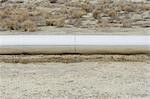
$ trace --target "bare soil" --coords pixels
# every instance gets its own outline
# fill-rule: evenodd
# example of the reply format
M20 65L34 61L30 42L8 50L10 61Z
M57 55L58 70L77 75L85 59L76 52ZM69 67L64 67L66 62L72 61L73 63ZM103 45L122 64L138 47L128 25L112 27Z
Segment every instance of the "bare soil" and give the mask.
M119 61L113 62L109 61L99 61L95 62L90 62L68 63L31 63L27 64L15 63L6 63L0 62L0 98L3 99L150 99L150 62L148 61L139 62L123 61Z

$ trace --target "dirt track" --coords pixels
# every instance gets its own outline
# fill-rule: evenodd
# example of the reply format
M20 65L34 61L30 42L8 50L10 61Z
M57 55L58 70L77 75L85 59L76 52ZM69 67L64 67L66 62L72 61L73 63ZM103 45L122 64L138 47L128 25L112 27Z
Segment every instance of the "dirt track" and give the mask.
M65 56L62 59L58 58L57 59L64 63L55 63L51 62L41 63L33 63L23 62L27 64L17 63L20 61L15 61L16 63L8 63L0 62L0 99L150 99L150 62L147 60L138 61L143 58L143 56L139 57L132 56L126 57L124 56L125 61L122 56L113 56L112 61L110 56L100 57L96 59L93 54L93 58L85 57L84 58L80 56L79 59L85 59L76 63L72 63L72 61L68 62L62 60ZM28 56L29 60L31 59L35 60L35 57ZM25 56L21 59L27 60ZM8 60L12 58L7 56ZM50 57L47 56L47 59L50 59ZM93 61L90 61L86 58L88 58ZM55 62L61 62L57 61Z

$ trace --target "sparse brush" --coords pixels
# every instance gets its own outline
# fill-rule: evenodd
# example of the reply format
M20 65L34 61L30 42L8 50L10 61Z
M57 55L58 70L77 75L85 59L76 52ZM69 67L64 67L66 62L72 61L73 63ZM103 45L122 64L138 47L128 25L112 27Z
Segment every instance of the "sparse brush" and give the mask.
M93 4L90 0L79 0L75 1L69 0L62 0L64 1L58 0L49 0L50 3L57 3L55 4L51 4L51 6L47 7L41 7L33 6L29 5L24 7L15 5L16 6L9 6L9 5L4 8L0 8L0 21L1 27L4 27L9 30L14 30L31 31L35 31L37 26L46 26L44 25L51 26L62 27L66 24L69 24L74 25L76 22L77 24L76 26L84 24L83 22L88 21L86 20L93 21L100 21L100 24L102 24L102 27L109 26L111 23L113 27L115 23L116 23L123 26L124 27L129 27L131 26L130 22L126 21L122 21L123 18L127 16L128 17L131 15L138 14L139 16L135 15L135 18L138 18L140 16L139 14L146 12L149 12L150 15L150 8L149 4L141 3L125 2L127 1L121 0L98 0L98 2ZM95 19L92 20L91 16L91 12ZM102 20L106 18L109 20ZM62 3L60 5L60 2L64 2ZM88 15L86 16L83 15ZM74 21L71 20L76 20Z
M6 14L4 11L0 11L0 18L2 19L8 16Z
M44 9L41 8L39 9L35 9L37 10L32 11L32 16L41 16L45 18L46 19L48 19L50 16L50 14L48 10L43 8Z
M72 2L68 2L67 1L66 6L71 7L78 8L82 6L80 2L76 1L78 2L70 1Z
M141 8L139 8L145 11L149 11L150 9L150 5L141 5Z
M101 11L96 9L96 10L93 11L93 17L96 19L100 18L101 12Z
M18 22L22 22L26 20L28 18L26 16L20 15L16 15L14 19L18 21Z
M49 26L55 26L55 24L56 24L54 19L47 19L46 21L46 25Z
M28 20L24 21L21 25L21 30L25 32L33 32L37 30L37 28L36 24L32 21L31 20Z
M59 10L59 13L63 15L68 14L70 10L68 7L63 7L63 8Z
M59 20L58 18L56 23L58 24L56 24L58 28L59 27L64 27L65 23L65 18L59 18Z
M121 11L131 12L135 12L133 11L137 10L132 7L134 6L128 5L124 4L126 5L122 5L121 9L123 10Z
M92 12L93 8L93 5L91 3L87 2L83 3L85 4L81 4L83 5L81 6L83 10L85 10L87 12Z
M107 19L103 19L105 20L99 20L99 23L101 27L109 27L109 23Z
M9 30L18 30L19 28L19 24L16 20L6 19L4 20L3 20L2 24L3 22L2 27Z
M117 15L117 11L113 10L109 10L111 11L108 11L108 16L111 17L116 17Z
M123 20L122 21L122 27L125 28L131 28L132 26L131 21L130 21L126 19L125 19Z
M87 14L84 10L78 9L74 10L72 10L72 15L71 13L72 17L73 18L81 18L82 16Z
M14 13L14 9L11 10L10 8L4 8L3 11L6 15L10 15Z
M101 4L106 4L111 3L112 0L99 0L97 1Z
M27 10L23 9L14 9L16 8L9 10L11 9L7 8L5 9L3 10L5 11L0 11L0 19L3 21L0 23L4 23L0 26L3 28L9 30L17 30L28 31L32 32L36 30L36 25L30 20L29 20L30 18Z
M19 10L14 14L16 15L13 15L15 20L19 21L17 22L22 22L28 19L29 19L29 15L27 11L25 10Z
M46 24L47 26L51 26L64 27L65 23L65 18L59 18L53 19L55 18L51 18L46 20Z

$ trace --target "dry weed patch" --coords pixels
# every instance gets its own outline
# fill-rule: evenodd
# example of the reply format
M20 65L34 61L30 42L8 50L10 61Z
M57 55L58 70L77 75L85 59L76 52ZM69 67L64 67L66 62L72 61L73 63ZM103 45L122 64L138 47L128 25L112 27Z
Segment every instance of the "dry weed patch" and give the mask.
M51 18L46 20L46 25L49 26L63 27L65 24L65 19L63 18Z
M81 18L82 16L88 14L83 10L79 9L75 9L74 11L73 9L71 13L72 17L73 18Z
M11 8L7 8L3 10L0 10L0 17L1 27L8 30L20 30L27 31L31 32L36 31L36 25L30 20L29 22L30 17L27 10L23 9Z
M96 11L95 9L92 13L94 18L97 19L101 17L101 11L96 9Z
M108 15L110 17L116 17L117 16L117 12L114 10L109 10Z
M36 24L32 21L30 20L25 20L21 25L21 30L25 32L33 32L37 30Z
M83 0L85 1L80 0L76 1L60 0L48 0L41 4L44 1L38 2L39 6L33 4L33 6L30 4L25 6L19 5L15 3L14 2L14 6L8 6L8 5L3 8L0 8L0 29L2 28L8 30L29 31L36 31L37 27L44 26L50 26L63 27L66 25L71 25L77 27L86 27L88 23L89 24L94 24L90 26L97 27L100 23L101 25L99 26L105 27L110 26L114 26L131 27L132 22L134 25L141 24L141 23L133 23L135 22L142 22L144 19L149 21L150 17L150 4L142 3L137 3L129 2L122 0L117 1L109 0L98 0L94 3L92 3L96 1L90 0ZM127 21L123 21L129 18L133 19L132 20L129 25ZM46 5L47 1L50 5L44 7L44 3ZM149 11L149 17L147 14Z

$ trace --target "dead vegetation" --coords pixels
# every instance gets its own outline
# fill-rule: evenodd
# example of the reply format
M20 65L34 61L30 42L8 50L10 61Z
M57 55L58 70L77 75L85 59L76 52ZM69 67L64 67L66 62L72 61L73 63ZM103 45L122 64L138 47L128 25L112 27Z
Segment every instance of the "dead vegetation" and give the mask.
M141 13L144 13L148 11L150 11L149 8L150 10L150 4L139 3L127 2L120 1L118 2L113 2L110 0L102 0L98 2L98 3L95 7L92 13L94 18L100 22L98 23L102 23L104 22L106 24L110 24L108 25L101 25L104 26L112 26L110 27L116 26L116 24L122 24L118 26L125 27L132 27L133 22L136 22L141 21L141 23L143 19L142 18L140 19L139 17L145 17L141 15L143 14ZM131 20L130 23L128 19L131 19L133 15L135 15L134 20L137 20L135 21ZM150 18L150 16L146 16ZM114 24L112 24L113 22Z
M82 16L87 14L86 11L85 11L81 9L73 9L71 12L72 18L81 18Z
M111 17L117 17L117 11L113 10L109 10L108 12L108 16Z
M82 1L72 1L62 0L64 1L56 0L49 0L47 1L51 4L47 6L39 5L37 6L38 3L36 3L36 6L32 5L27 5L23 8L22 5L15 5L8 7L10 6L5 6L1 8L0 9L0 29L3 28L2 30L10 30L25 31L34 32L32 31L37 31L39 26L47 26L64 27L67 25L73 25L74 27L78 26L79 27L85 27L87 26L82 26L83 24L82 23L87 21L90 23L94 22L92 21L96 21L99 23L93 24L96 28L97 26L104 27L117 27L115 26L122 27L132 27L133 23L136 26L140 26L141 23L135 23L138 22L143 22L143 20L147 20L150 19L150 4L138 3L128 2L124 2L123 0L116 2L111 1L113 0L100 0L96 3L91 3L91 0ZM128 20L134 16L132 21L132 18L131 21ZM88 28L90 28L90 25L87 25ZM87 16L91 14L93 15L91 16ZM145 15L148 11L148 16L147 14ZM145 19L143 18L146 17Z
M7 30L18 30L31 32L36 31L36 27L37 28L34 22L30 20L30 18L27 10L23 9L11 8L7 8L3 10L0 10L0 19L1 27Z
M33 32L37 30L36 24L32 21L30 20L25 20L21 25L21 30L27 32Z
M65 19L63 18L50 18L52 19L47 19L46 21L46 25L49 26L63 27L64 27L65 23Z

